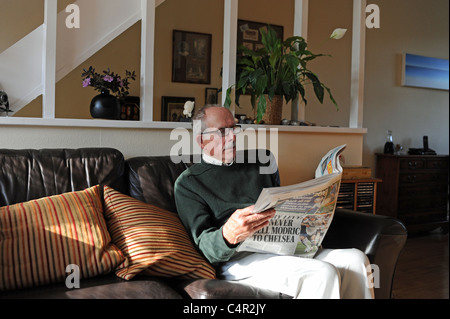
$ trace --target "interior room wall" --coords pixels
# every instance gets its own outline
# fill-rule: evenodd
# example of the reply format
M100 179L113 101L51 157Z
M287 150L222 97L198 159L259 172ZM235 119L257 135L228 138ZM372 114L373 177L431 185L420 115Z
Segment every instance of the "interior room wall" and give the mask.
M365 137L363 159L364 165L375 167L375 153L382 152L388 130L392 130L395 144L401 144L406 152L411 147L415 148L422 147L422 137L426 134L429 138L429 146L440 154L449 154L449 91L421 88L405 87L400 85L400 74L401 70L400 55L404 53L408 53L443 59L449 59L449 0L436 0L430 1L414 0L402 1L379 0L371 2L378 4L381 14L381 24L379 29L367 29L364 107L364 127L368 129L368 133Z
M402 144L404 148L421 146L422 136L429 135L430 147L442 154L448 154L449 116L448 91L403 87L398 84L399 66L399 55L405 52L448 59L448 0L425 1L421 0L379 0L366 2L380 5L381 29L366 29L366 52L364 114L364 127L368 128L368 132L364 137L362 164L375 167L375 153L381 151L387 130L393 130L395 143ZM220 87L221 81L219 75L222 58L222 45L223 1L195 0L195 7L190 1L176 0L167 0L156 9L155 99L155 119L160 115L160 99L162 95L183 96L194 94L203 103L205 86ZM332 90L342 110L336 112L333 105L325 98L325 105L317 105L311 96L306 112L307 119L320 125L348 126L348 114L350 70L351 20L352 0L310 0L309 32L308 41L313 52L328 53L333 57L322 57L312 64L322 79ZM176 84L171 82L171 27L178 29L213 33L212 85ZM0 0L0 36L2 40L0 52L42 23L43 19L43 0ZM125 68L139 70L139 46L140 28L138 23L81 66L97 65L101 68L109 66L122 73ZM88 103L95 94L93 88L81 88L81 69L77 68L57 84L57 116L88 118ZM286 36L292 34L294 0L273 1L269 0L239 0L239 18L284 25ZM0 127L1 135L8 136L11 142L1 142L1 147L24 147L28 145L45 145L55 147L60 144L53 142L61 130L71 130L74 137L93 131L85 128L49 128L35 127L31 128L19 127ZM42 98L38 98L16 116L41 116ZM349 32L343 39L336 41L325 40L335 27L347 27ZM133 137L124 130L108 130L108 137L122 141ZM155 130L147 129L140 137L150 141L163 136ZM87 144L71 139L67 147L80 147ZM314 139L306 139L311 143L322 144L323 140L314 135ZM314 153L319 154L325 146L314 145ZM62 9L69 0L58 1L58 10ZM132 87L132 94L139 94L139 85ZM165 149L170 145L170 141L159 141ZM122 50L117 59L113 59L117 49ZM285 108L283 116L288 116L289 108ZM304 137L300 134L288 141ZM96 141L93 146L105 145ZM4 81L0 76L0 88ZM136 154L140 149L136 146ZM161 148L154 149L163 152Z
M307 104L305 110L305 119L310 122L320 126L336 126L349 127L350 103L351 65L353 0L341 0L337 1L329 0L315 0L309 2L308 33L308 46L311 51L316 54L326 54L327 56L317 58L309 64L310 69L318 75L320 80L330 89L338 105L338 110L326 94L322 105L315 97L311 86L308 87L307 96ZM345 36L339 40L329 39L334 29L341 28L347 29Z

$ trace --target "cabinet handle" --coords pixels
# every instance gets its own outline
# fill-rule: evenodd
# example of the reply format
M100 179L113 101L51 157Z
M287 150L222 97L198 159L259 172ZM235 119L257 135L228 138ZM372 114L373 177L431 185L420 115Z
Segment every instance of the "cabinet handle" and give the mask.
M407 181L410 183L415 183L416 181L416 176L414 175L415 176L408 175L407 177Z
M417 167L417 161L411 162L413 161L409 161L408 163L408 167L412 169L416 169Z

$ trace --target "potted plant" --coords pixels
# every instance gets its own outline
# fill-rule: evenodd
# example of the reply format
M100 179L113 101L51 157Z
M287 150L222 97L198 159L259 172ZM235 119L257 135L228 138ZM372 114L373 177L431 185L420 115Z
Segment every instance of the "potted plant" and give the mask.
M307 63L325 54L314 54L308 50L306 41L301 37L297 36L291 37L283 41L278 38L275 31L269 25L266 32L265 28L260 28L263 47L255 51L249 49L241 45L238 50L235 91L235 102L239 107L239 99L242 94L250 93L252 107L257 110L256 116L257 124L263 120L265 124L280 124L283 98L288 102L295 99L300 95L302 101L306 104L305 93L305 85L309 84L313 85L315 95L322 104L325 90L334 104L338 108L337 104L329 88L320 81L317 75L307 68ZM346 29L336 29L330 38L337 39L342 37ZM227 89L225 107L231 106L231 92L233 86Z
M136 75L134 70L133 72L126 70L125 77L122 77L118 74L111 72L109 68L101 73L96 72L94 68L91 66L87 69L83 69L83 73L81 75L83 79L82 83L83 87L88 87L90 86L100 93L92 99L90 106L90 110L92 118L118 119L120 114L120 99L124 99L129 93L129 88L130 80L136 80Z

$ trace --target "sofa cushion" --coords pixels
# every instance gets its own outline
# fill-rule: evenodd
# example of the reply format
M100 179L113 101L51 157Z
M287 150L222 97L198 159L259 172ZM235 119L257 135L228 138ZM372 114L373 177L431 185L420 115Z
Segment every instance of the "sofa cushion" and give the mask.
M126 191L124 175L125 160L121 152L111 148L82 148L78 149L46 149L36 150L28 149L22 150L0 149L0 206L5 206L69 192L79 191L97 185L108 185L120 191Z
M99 186L95 186L81 191L67 193L30 201L0 208L0 290L8 290L35 286L64 281L66 277L66 267L73 264L78 266L80 278L87 278L111 272L124 260L124 255L111 241L103 215Z
M104 189L105 209L105 217L113 240L126 256L129 264L120 266L116 271L117 276L128 280L141 273L155 276L189 278L215 278L215 270L196 250L179 218L176 214L143 202L119 192L105 185Z
M176 208L174 194L174 184L179 175L188 167L192 164L193 160L186 160L186 162L174 163L169 156L151 156L147 157L136 157L128 159L126 163L126 171L129 181L129 194L133 197L139 200L172 212L176 212Z
M0 293L0 299L182 299L181 295L159 278L146 276L138 277L131 281L123 280L112 273L104 276L98 276L94 278L84 279L80 280L80 287L71 289L66 287L65 283L58 283L30 289L24 289Z
M129 188L128 193L133 197L145 202L176 213L176 208L174 190L174 185L176 180L181 173L200 159L200 155L184 155L172 158L169 156L144 156L131 158L126 161L126 175L129 180ZM264 150L245 150L243 151L238 151L236 157L239 162L241 160L247 162L254 163L258 162L263 166L276 165L274 156L270 151ZM280 185L280 180L279 171L272 175L276 184Z

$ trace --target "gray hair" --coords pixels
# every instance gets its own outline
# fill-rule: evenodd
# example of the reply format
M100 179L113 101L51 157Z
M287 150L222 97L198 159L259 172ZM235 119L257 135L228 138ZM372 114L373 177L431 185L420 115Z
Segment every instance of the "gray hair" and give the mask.
M202 133L207 127L206 126L207 117L206 116L206 110L210 108L217 107L221 107L220 105L216 104L207 104L197 111L196 112L193 117L193 121L201 121L201 129Z

